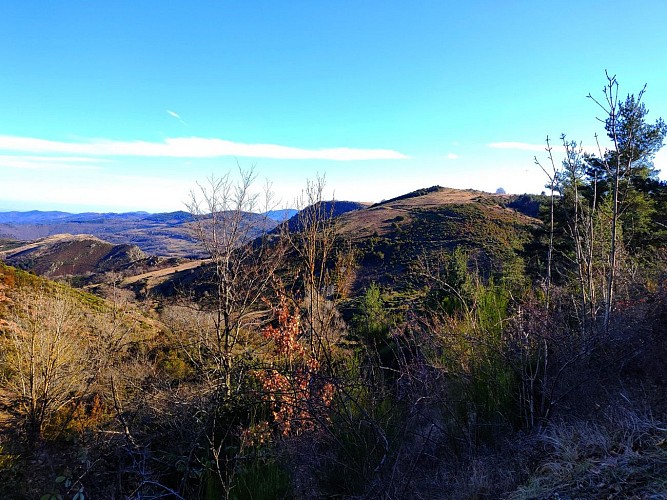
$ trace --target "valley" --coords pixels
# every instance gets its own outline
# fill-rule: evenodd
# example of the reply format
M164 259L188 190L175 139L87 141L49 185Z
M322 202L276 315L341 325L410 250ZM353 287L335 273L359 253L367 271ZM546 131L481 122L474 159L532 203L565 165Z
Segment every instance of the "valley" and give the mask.
M200 255L202 251L193 238L191 227L193 219L192 215L185 211L151 214L143 212L117 213L93 213L73 214L62 212L0 212L0 239L10 239L22 241L31 241L61 234L88 234L114 244L122 244L135 245L148 255L174 257L192 257ZM257 227L257 234L271 229L277 225L281 218L294 213L277 211L266 215L248 214L249 222Z

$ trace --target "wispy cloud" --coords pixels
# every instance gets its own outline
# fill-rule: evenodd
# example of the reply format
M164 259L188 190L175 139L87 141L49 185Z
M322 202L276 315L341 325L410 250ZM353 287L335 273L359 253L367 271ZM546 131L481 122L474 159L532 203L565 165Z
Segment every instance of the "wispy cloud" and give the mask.
M460 158L460 156L454 153L449 152L446 156L447 159L452 160L456 160Z
M495 142L488 144L488 147L495 149L501 149L516 150L538 152L544 152L546 147L545 144L534 144L519 142ZM563 150L562 146L553 146L553 150Z
M513 150L533 152L546 152L546 144L535 144L520 142L495 142L488 144L488 147L495 149ZM551 147L553 152L560 153L566 152L564 146L552 143ZM594 145L583 145L582 148L584 151L598 153L598 147Z
M166 112L168 114L179 121L180 122L184 125L187 126L189 126L182 118L179 114L171 110L167 109Z
M667 149L663 149L659 151L656 155L654 159L654 167L660 171L662 175L660 176L662 180L667 179Z
M250 144L234 142L221 139L192 137L180 138L168 138L161 142L94 140L79 142L65 142L26 137L8 136L0 136L0 151L8 151L35 154L64 154L68 155L150 157L207 158L230 156L298 160L330 160L337 161L405 159L409 157L395 150L387 149L327 148L321 149L308 149L271 144Z
M24 169L35 170L49 169L86 170L97 170L102 168L97 164L108 161L100 158L77 157L47 156L11 155L0 155L0 168Z

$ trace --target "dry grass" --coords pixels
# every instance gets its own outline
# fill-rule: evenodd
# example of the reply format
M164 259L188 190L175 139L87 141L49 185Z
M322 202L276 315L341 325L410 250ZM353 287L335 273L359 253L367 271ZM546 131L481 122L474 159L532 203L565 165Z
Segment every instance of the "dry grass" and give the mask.
M403 217L407 220L411 218L410 212L416 209L424 210L441 207L444 205L478 203L484 201L491 203L497 203L499 196L473 190L464 190L449 188L440 188L422 195L386 201L361 210L357 210L343 214L339 219L341 233L353 240L361 239L369 236L376 232L381 236L391 233L391 223L398 217ZM498 210L514 212L510 209L503 208L499 206Z
M538 468L527 483L508 497L517 500L552 498L600 498L667 499L667 429L664 424L628 408L618 406L607 410L600 421L561 422L550 425L540 437L546 453Z

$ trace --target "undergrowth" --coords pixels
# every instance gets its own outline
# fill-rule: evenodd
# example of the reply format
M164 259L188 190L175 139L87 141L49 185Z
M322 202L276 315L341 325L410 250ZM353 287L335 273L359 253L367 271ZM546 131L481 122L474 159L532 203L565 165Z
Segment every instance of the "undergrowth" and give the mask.
M648 415L639 413L634 409L618 406L609 408L599 420L568 422L564 421L551 423L539 437L545 454L534 474L527 483L516 490L509 498L516 500L551 498L647 498L658 499L667 498L667 426Z

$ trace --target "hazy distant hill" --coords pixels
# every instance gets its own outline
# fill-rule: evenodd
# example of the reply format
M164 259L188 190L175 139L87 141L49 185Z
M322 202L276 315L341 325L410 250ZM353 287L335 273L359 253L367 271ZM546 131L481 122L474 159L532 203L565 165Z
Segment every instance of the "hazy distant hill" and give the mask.
M145 212L113 213L90 213L74 214L62 212L48 212L33 211L29 212L0 212L0 238L30 241L59 234L89 234L115 244L134 244L147 254L164 256L189 257L201 257L201 250L192 236L191 227L194 218L188 212L180 211L165 213L149 214ZM280 219L292 212L288 210L262 215L249 213L245 215L249 224L255 227L257 235L274 228Z
M323 201L307 207L300 211L294 211L294 213L287 221L289 231L292 232L301 230L302 221L302 217L310 212L319 217L327 218L334 218L346 213L368 207L367 203L347 201L330 200L332 201Z
M282 209L278 210L272 210L265 213L266 216L278 222L282 222L289 219L298 213L298 210L294 209Z
M0 224L16 224L39 223L46 221L51 221L62 220L72 215L72 214L64 212L54 211L43 212L41 211L34 211L22 212L13 211L9 212L0 212Z
M149 215L147 212L107 213L97 213L91 212L74 214L72 213L56 211L34 211L20 212L16 211L6 212L0 212L0 224L46 224L56 222L87 222L99 220L100 218L105 219L139 220Z

